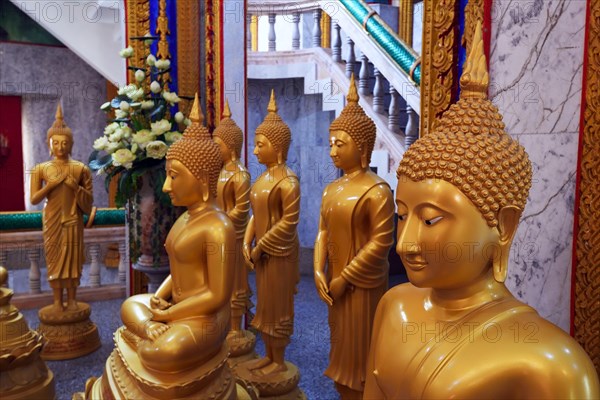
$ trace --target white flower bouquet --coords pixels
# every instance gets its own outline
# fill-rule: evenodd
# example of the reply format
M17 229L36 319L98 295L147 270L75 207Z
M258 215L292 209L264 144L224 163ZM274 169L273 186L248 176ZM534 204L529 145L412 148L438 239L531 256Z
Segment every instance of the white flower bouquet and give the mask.
M111 180L118 175L118 188L115 200L117 206L121 207L137 192L141 175L149 174L157 197L166 204L170 204L169 198L160 191L165 178L164 164L167 151L170 145L181 138L183 130L192 122L176 109L176 105L182 100L175 92L169 92L164 76L170 69L170 61L158 59L150 53L146 58L144 66L127 66L134 71L135 82L120 88L117 96L110 102L104 103L100 108L107 114L108 122L103 134L95 140L89 162L90 168L100 174L106 174L105 182L107 191ZM134 52L131 46L120 51L121 58L132 59ZM157 37L146 36L131 39L135 40L143 40L147 46Z

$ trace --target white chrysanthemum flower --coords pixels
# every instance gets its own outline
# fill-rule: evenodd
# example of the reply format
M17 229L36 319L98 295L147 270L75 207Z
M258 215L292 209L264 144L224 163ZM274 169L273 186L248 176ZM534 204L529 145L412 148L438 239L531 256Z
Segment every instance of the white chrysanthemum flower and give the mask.
M141 104L143 110L147 110L153 108L154 106L154 101L150 100L142 102L142 106Z
M113 122L105 127L104 132L105 135L109 135L113 133L116 129L120 128L120 127L119 123L115 122Z
M122 126L120 130L121 130L124 139L130 139L132 135L132 131L130 127L125 124L122 124L125 126Z
M135 77L136 81L140 83L143 82L146 76L144 71L142 70L136 70L135 75Z
M108 143L108 138L105 136L104 136L97 138L94 142L93 147L94 149L99 151L103 150L107 147Z
M119 142L123 139L124 135L123 130L121 129L117 129L114 133L109 136L108 139L111 142Z
M151 54L147 56L146 63L149 66L154 66L157 60L156 59L154 55Z
M182 134L180 132L176 131L173 131L165 133L165 140L170 143L173 143L182 138Z
M115 111L115 115L117 119L123 119L128 117L128 112L118 109L116 110Z
M156 94L160 92L161 91L161 87L159 83L157 81L153 81L150 86L150 90L154 93Z
M132 135L132 140L133 142L138 144L140 148L144 149L147 144L155 139L155 137L152 132L146 129L137 132Z
M129 97L134 101L136 101L144 97L144 92L143 88L139 88L133 92L128 94Z
M177 123L181 123L183 122L185 118L182 112L177 112L174 117L174 118Z
M155 64L156 67L160 70L165 70L169 68L170 66L170 60L166 59L168 60L157 60Z
M119 55L123 58L129 58L133 56L134 52L133 48L130 46L126 47L128 48L122 49L119 53Z
M157 140L158 141L153 141L147 144L146 148L145 148L147 156L151 158L157 159L161 159L165 157L166 153L167 153L168 147L163 141Z
M125 101L121 101L119 107L122 111L127 111L131 108L130 107L129 103Z
M175 104L179 102L181 100L175 92L163 92L162 96L168 103Z
M187 117L184 121L184 125L186 126L190 126L192 125L192 121L188 118Z
M120 149L124 147L122 143L123 142L108 142L107 147L106 145L105 151L109 154L111 154Z
M151 123L151 127L152 133L153 135L158 136L162 134L171 130L171 124L168 120L162 119L161 120L153 123Z
M144 41L145 45L151 45L154 41L155 40L150 33L147 33L143 36L150 38Z
M132 164L136 157L132 153L129 149L120 149L112 154L112 161L114 166L122 166L127 169L132 168Z
M126 95L136 90L137 90L137 86L133 84L129 84L118 89L118 95Z
M110 102L105 102L100 108L101 110L106 111L110 110L111 104Z

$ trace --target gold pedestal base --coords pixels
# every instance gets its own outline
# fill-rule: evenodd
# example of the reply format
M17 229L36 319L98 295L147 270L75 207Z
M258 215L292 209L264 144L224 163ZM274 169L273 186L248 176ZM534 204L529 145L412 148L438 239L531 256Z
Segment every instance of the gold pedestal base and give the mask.
M254 361L250 361L238 365L233 372L242 380L248 383L258 390L261 399L280 400L305 400L306 396L297 386L300 379L300 375L297 367L293 364L289 362L285 362L287 369L286 371L276 373L263 376L256 375L249 369L254 363Z
M228 364L231 369L234 369L237 365L257 358L257 355L254 350L256 342L256 336L251 332L247 330L243 330L239 331L230 331L226 339L230 352L228 360Z
M36 362L7 370L0 370L0 399L5 400L36 399L55 399L55 393L54 380L53 373L46 366L44 362L39 359Z
M93 322L89 319L91 312L90 306L86 303L78 302L78 309L74 311L67 310L60 312L55 311L52 305L42 308L38 314L40 321L38 332L44 335L48 342L44 348L41 355L44 360L62 360L76 358L90 353L98 349L101 345L97 328Z

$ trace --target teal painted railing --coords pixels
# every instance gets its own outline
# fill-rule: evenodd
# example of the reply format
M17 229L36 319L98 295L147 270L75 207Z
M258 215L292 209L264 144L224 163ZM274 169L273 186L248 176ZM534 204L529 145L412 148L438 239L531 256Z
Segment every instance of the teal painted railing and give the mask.
M375 14L368 19L366 26L366 30L381 47L399 67L403 71L410 76L410 71L414 64L418 60L418 55L395 34L379 16ZM369 14L371 10L365 2L361 0L340 0L340 2L355 19L358 23L362 25L364 20ZM421 74L421 67L419 64L415 69L412 76L413 81L420 86Z
M0 213L0 231L36 230L42 230L42 213L38 211L36 212L10 212ZM107 209L98 209L95 216L92 227L112 226L125 225L125 209L105 208ZM88 216L84 216L84 225L87 224Z

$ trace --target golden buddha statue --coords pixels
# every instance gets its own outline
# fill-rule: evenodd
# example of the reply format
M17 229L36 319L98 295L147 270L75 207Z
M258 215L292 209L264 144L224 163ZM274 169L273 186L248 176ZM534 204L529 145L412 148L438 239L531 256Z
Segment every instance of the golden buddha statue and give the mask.
M331 337L330 363L324 374L334 380L341 399L361 399L366 377L366 367L372 324L377 304L387 289L389 265L388 254L393 242L393 227L394 204L392 194L388 184L369 169L369 164L376 137L376 126L358 103L359 99L354 79L352 74L346 107L330 126L329 142L331 150L330 155L336 167L343 169L344 175L327 186L323 193L318 233L316 238L314 258L314 277L319 297L329 305L329 321Z
M64 121L62 109L59 103L52 127L47 132L47 142L53 159L35 166L31 172L30 201L35 205L46 199L42 214L44 246L48 280L53 292L53 304L42 308L39 312L40 324L38 329L49 341L41 355L48 360L60 360L78 357L90 353L101 346L97 329L89 319L91 310L88 304L76 301L76 292L79 285L84 258L83 214L90 214L92 210L93 196L92 180L89 168L83 163L70 158L73 142L72 131ZM67 303L63 304L63 297L65 289L67 293Z
M59 103L56 113L55 121L47 133L47 143L54 159L35 166L31 173L30 191L31 195L30 202L35 205L46 199L43 210L43 232L48 280L53 292L53 310L61 313L65 308L70 311L77 311L76 290L79 285L84 257L83 230L83 214L91 214L93 198L92 180L89 168L81 162L70 159L73 142L72 130L64 122L62 109ZM67 304L63 306L63 293L66 288Z
M14 291L4 287L8 279L8 271L0 265L0 397L4 400L31 399L55 399L55 393L53 373L48 369L45 362L39 357L45 341L42 335L34 331L30 330L22 314L10 302Z
M230 349L230 361L232 365L254 357L255 336L252 332L242 329L242 318L251 306L250 298L251 294L247 281L248 269L242 254L242 246L250 209L250 175L240 160L243 143L243 132L231 117L231 113L228 101L226 101L222 119L213 133L213 139L219 147L224 164L220 174L217 189L217 204L226 213L234 225L236 234L235 267L231 300L231 329L227 339Z
M534 309L516 299L505 286L510 247L527 200L532 175L531 164L523 147L506 133L499 110L487 99L488 79L480 25L478 25L461 80L461 99L443 115L436 130L416 141L405 154L399 166L396 199L399 217L397 250L406 268L410 283L397 286L386 293L377 307L368 364L364 399L435 398L547 398L600 399L598 379L592 363L583 350L568 334L539 316Z
M203 118L197 94L191 114L192 125L186 129L182 138L170 147L166 157L166 178L163 188L175 206L185 206L188 210L179 217L168 234L165 245L169 258L171 272L154 294L142 294L128 298L121 307L121 315L124 326L115 333L116 349L108 360L103 379L86 384L86 398L111 398L104 393L110 393L115 398L153 398L158 399L191 398L236 399L236 385L226 362L229 351L225 339L229 330L231 293L235 264L231 255L235 245L235 227L225 213L217 207L216 199L218 179L222 164L219 148L212 140L208 131L202 124Z
M292 396L291 391L299 391L296 386L300 377L296 367L284 359L286 347L289 343L293 331L294 311L294 297L299 279L299 270L297 225L299 221L300 193L300 185L297 176L285 163L291 140L291 133L289 128L278 115L274 92L272 91L267 115L262 123L256 129L254 153L260 163L268 167L257 179L251 189L250 200L253 212L245 233L243 248L244 259L256 272L257 298L256 314L251 325L260 331L266 348L266 357L240 364L236 369L237 375L253 384L263 396L285 395Z

